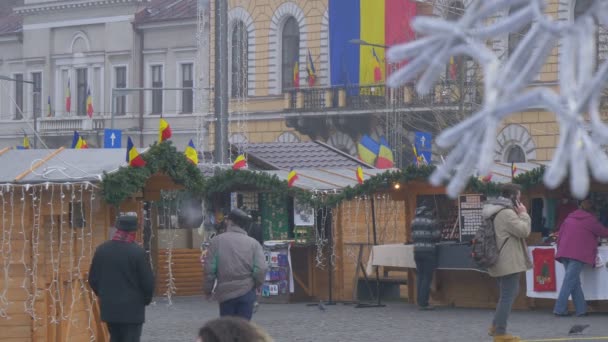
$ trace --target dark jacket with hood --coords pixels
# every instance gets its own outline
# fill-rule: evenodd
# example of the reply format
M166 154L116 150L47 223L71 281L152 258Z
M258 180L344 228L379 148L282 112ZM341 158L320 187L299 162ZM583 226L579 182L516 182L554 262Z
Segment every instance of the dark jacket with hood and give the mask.
M416 209L416 214L414 219L411 224L412 236L414 247L414 252L417 254L436 254L436 246L441 238L441 230L437 221L434 216L431 208L425 204Z

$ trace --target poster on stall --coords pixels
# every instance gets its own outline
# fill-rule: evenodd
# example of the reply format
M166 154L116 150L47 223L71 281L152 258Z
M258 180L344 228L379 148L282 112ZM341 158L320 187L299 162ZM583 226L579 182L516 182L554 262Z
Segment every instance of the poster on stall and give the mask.
M294 198L294 226L314 226L314 222L315 216L314 208L307 204L297 200L297 198Z
M533 261L533 277L534 291L539 292L552 292L556 291L555 253L555 249L551 248L536 248L532 251Z

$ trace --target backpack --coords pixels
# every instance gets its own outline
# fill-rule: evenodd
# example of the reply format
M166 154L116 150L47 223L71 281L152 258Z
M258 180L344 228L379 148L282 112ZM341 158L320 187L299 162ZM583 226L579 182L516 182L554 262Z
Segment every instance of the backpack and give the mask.
M499 250L496 241L496 236L494 224L494 220L497 214L507 208L503 208L489 218L485 219L477 231L472 241L471 240L472 249L471 256L478 267L486 269L496 264L501 251L508 239L508 237L503 243Z

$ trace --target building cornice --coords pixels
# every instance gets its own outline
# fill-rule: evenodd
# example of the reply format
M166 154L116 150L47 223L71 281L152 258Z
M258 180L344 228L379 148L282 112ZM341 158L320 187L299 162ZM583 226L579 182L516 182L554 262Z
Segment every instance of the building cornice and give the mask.
M60 1L48 3L44 3L20 6L14 9L15 13L23 15L30 15L41 14L50 11L62 11L72 9L95 7L109 6L133 3L149 2L151 0L63 0L65 1Z
M154 21L137 25L138 28L143 30L152 29L160 29L170 27L194 26L196 26L198 21L194 18L182 19L177 19L173 18L159 21Z

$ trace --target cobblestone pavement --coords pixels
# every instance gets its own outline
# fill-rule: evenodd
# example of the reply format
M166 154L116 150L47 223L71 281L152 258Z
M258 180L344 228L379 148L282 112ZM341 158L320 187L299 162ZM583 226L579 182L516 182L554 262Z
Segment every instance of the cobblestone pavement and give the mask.
M419 312L415 306L396 302L389 302L386 307L357 309L352 306L341 304L334 306L327 306L324 313L315 306L308 306L304 304L262 304L259 310L254 316L253 321L267 330L276 341L363 341L492 341L485 333L492 316L492 310L459 309L455 308L439 308L434 311ZM147 311L147 322L144 326L142 342L194 341L198 329L205 321L218 317L217 303L208 302L201 297L182 297L174 299L172 307L167 305L166 299L160 297ZM550 311L515 311L511 316L509 330L527 340L560 341L608 341L608 315L593 314L588 317L578 318L571 317L563 318L554 317ZM572 324L590 324L589 328L577 339L569 339L567 333Z

